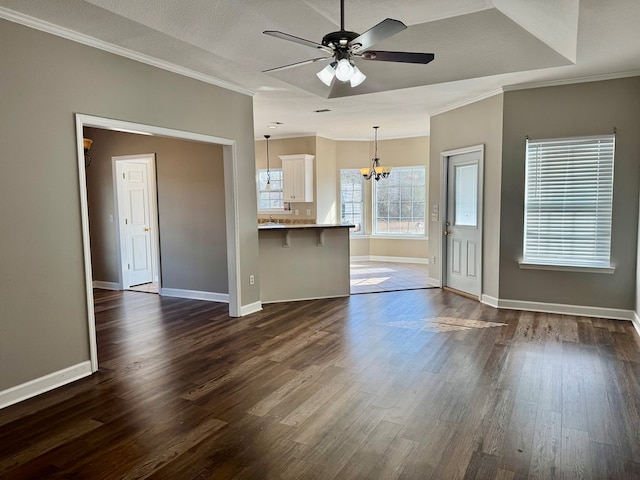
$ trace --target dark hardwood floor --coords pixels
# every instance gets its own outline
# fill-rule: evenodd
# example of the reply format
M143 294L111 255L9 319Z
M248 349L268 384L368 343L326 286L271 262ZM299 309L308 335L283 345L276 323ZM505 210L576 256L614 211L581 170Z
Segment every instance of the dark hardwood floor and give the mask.
M228 318L226 305L131 292L95 291L100 371L93 376L0 411L0 479L118 479L141 478L172 479L352 479L409 479L640 478L640 342L630 322L493 309L449 292L435 289L352 296L348 298L266 305L262 312L238 319Z

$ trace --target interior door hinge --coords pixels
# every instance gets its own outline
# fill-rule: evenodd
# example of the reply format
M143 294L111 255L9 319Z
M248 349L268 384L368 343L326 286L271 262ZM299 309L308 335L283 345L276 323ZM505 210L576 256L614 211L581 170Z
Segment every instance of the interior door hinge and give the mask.
M127 179L126 178L124 171L123 173L122 176L123 174L123 179Z
M128 270L130 270L130 264L128 264L127 268L128 266Z
M127 226L128 222L128 219L125 218L125 223Z

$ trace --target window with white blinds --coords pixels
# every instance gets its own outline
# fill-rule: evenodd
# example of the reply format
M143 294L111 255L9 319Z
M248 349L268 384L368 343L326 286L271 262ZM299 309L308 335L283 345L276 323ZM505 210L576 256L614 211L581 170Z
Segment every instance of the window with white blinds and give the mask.
M610 267L610 254L615 140L614 135L540 140L527 140L526 153L526 184L524 230L524 263L551 265L595 267Z

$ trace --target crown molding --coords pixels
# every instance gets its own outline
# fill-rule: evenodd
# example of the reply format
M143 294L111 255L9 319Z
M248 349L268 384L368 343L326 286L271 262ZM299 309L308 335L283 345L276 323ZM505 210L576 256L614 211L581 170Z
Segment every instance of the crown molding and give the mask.
M136 61L174 73L239 93L253 97L256 93L240 86L178 65L97 39L93 37L56 25L0 6L0 18L63 38Z
M504 89L501 86L500 88L495 89L477 96L469 98L457 103L445 107L439 110L434 111L429 113L429 117L431 117L451 111L480 101L503 93Z
M379 138L378 141L380 143L387 141L409 139L430 137L430 133L428 130L424 132L419 134L393 135L387 136L386 134L383 138ZM337 141L352 141L369 142L373 143L374 140L369 133L368 135L361 137L348 137L332 138L322 135L318 135L318 137L326 138L330 140Z
M300 133L294 133L279 135L275 133L271 133L270 141L277 140L291 139L298 138L314 137L320 136L315 133L307 132L302 132ZM254 138L255 141L265 141L264 135L255 135Z
M501 87L443 108L429 113L430 117L451 111L477 102L505 92L538 88L567 85L610 80L640 76L640 70L631 70L633 71L616 72L587 76L553 80L507 85Z
M311 137L320 138L337 142L368 142L373 144L374 140L368 137L356 138L334 138L324 135L314 133L312 134L292 134L275 137L273 134L269 141L288 139ZM428 133L418 135L412 134L404 136L397 136L387 137L378 140L380 143L391 140L397 140L419 138L427 138L431 135ZM264 141L264 136L257 136L253 139L256 141Z
M633 71L616 72L587 76L563 79L535 82L502 86L504 92L547 87L560 86L583 83L611 80L640 76L640 70L631 70Z

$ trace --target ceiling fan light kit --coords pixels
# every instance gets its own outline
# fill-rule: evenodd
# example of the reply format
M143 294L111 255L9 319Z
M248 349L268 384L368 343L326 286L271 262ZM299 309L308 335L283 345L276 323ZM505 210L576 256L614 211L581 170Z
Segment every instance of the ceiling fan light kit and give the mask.
M373 61L427 64L436 57L432 53L373 51L367 49L383 40L404 30L408 27L401 21L387 18L362 34L345 30L344 25L344 0L341 0L340 30L326 34L323 38L321 44L282 32L270 30L262 32L265 34L311 47L323 51L331 56L312 59L266 70L262 73L277 71L321 61L332 61L323 69L317 73L318 78L328 87L332 86L334 79L344 82L350 82L351 88L356 87L363 83L366 77L355 64L355 59Z
M321 81L330 88L334 78L344 82L349 81L352 87L355 87L361 84L367 77L361 72L359 68L352 63L347 61L346 58L337 62L333 62L316 74ZM348 66L341 64L341 62L348 62Z

